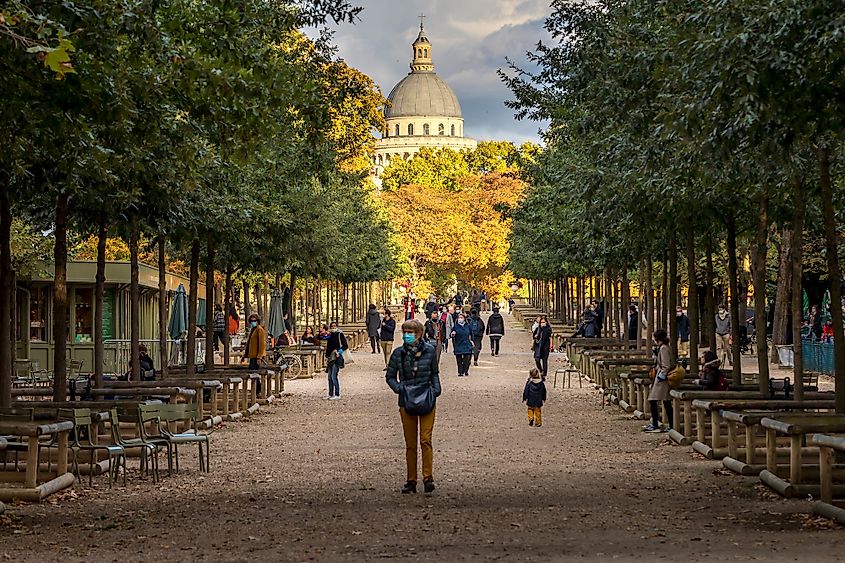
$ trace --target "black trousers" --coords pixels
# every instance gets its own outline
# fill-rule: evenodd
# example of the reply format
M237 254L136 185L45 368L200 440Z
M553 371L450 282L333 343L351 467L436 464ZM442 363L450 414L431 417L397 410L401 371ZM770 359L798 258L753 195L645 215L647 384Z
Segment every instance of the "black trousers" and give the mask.
M548 370L548 355L544 355L546 356L535 357L535 363L537 368L541 375L543 380L546 378Z
M370 336L370 342L372 349L372 353L376 353L380 346L379 343L379 337L377 336Z
M491 351L494 356L498 356L500 347L500 343L501 337L499 336L490 336L490 341Z
M458 373L460 375L464 374L468 374L471 364L472 354L457 354L456 358Z
M225 341L224 332L213 331L213 347L214 351L219 351L219 344L224 343Z
M652 425L656 427L659 426L659 416L660 412L659 405L660 401L654 400L649 401L650 405ZM662 401L666 414L667 418L666 423L671 429L673 424L673 403L671 400Z
M483 340L483 336L479 337L473 337L472 340L474 344L473 355L473 359L477 362L482 348Z

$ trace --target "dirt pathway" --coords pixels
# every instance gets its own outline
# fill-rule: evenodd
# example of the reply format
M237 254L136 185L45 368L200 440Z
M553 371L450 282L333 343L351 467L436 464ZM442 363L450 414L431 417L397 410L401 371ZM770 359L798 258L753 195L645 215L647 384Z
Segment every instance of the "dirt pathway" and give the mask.
M640 425L612 408L601 410L595 390L550 388L543 429L529 428L520 398L527 370L532 364L529 335L509 321L501 357L491 358L487 348L468 378L457 378L452 354L442 357L443 387L434 434L436 494L401 496L398 491L404 481L404 454L396 398L385 385L380 356L358 351L355 364L341 373L342 401L325 401L326 378L288 382L289 395L278 405L266 407L249 421L228 424L213 435L211 475L200 475L188 449L183 452L183 472L156 485L130 473L129 487L79 487L40 506L12 505L0 520L0 557L13 561L275 561L399 559L544 561L574 559L599 560L835 560L845 547L843 532L808 516L809 502L778 499L759 488L757 479L723 475L717 462L704 461L659 435L641 434Z

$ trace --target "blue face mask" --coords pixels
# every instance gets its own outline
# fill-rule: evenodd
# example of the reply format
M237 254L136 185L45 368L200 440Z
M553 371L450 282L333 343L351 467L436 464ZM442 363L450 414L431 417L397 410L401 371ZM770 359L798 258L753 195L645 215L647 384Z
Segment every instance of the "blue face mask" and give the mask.
M415 334L409 333L403 333L403 339L404 343L408 344L412 344L416 342L417 339Z

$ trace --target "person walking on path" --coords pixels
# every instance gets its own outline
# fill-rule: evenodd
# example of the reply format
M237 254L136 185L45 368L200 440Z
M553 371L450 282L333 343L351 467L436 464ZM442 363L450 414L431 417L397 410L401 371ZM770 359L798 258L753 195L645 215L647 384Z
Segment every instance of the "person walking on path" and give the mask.
M545 315L541 315L538 320L536 328L533 331L533 353L536 366L542 377L545 382L548 370L548 360L551 348L551 344L552 330Z
M529 377L524 387L522 400L526 403L528 410L528 414L529 426L542 427L542 407L547 397L547 391L538 369L532 368L529 372Z
M215 304L215 308L213 329L213 345L214 351L219 351L219 344L225 343L226 319L221 304Z
M470 328L473 347L473 357L474 365L478 367L478 359L482 348L485 331L485 324L480 317L478 309L473 309L468 323Z
M441 315L441 319L443 322L445 327L445 331L443 343L443 351L448 352L449 340L449 336L453 331L455 323L454 306L444 306Z
M676 311L678 338L678 357L688 357L690 350L690 322L688 317L684 312L682 307L677 307Z
M412 494L417 492L418 461L418 442L422 455L422 474L425 494L434 492L432 435L435 419L436 399L441 393L441 385L439 375L439 366L434 347L423 340L423 326L419 321L411 320L403 323L402 328L403 345L392 352L387 368L386 381L389 387L397 394L406 449L407 481L401 490L402 494Z
M267 335L266 331L260 323L260 317L256 314L251 314L248 319L250 330L247 340L246 349L246 357L249 361L249 369L259 369L259 364L264 358L266 353Z
M493 306L493 313L488 319L486 328L486 332L490 339L491 353L492 357L497 357L499 355L500 343L501 338L504 336L505 330L503 317L499 312L500 310L498 306Z
M424 328L424 340L435 348L436 356L439 365L439 363L443 346L443 342L447 334L444 322L440 320L440 315L437 310L432 310L430 317L426 322Z
M629 306L627 324L627 340L635 343L637 340L639 317L638 311L636 306L632 304Z
M389 362L390 356L393 350L394 337L396 325L396 321L392 317L392 313L387 307L381 320L379 336L382 350L384 355L385 363L385 371Z
M436 297L432 292L429 297L424 309L425 313L426 320L430 319L432 312L437 311L438 307Z
M645 427L644 431L651 433L665 432L672 429L673 410L668 379L668 375L673 366L672 352L666 330L659 329L654 332L653 339L656 346L654 350L654 378L648 396L651 412L651 423ZM662 401L666 414L666 428L660 427L660 405Z
M731 317L724 305L720 304L715 319L715 329L717 340L717 349L719 354L720 366L732 365L730 338L731 332Z
M333 400L340 400L339 370L344 367L344 352L349 349L346 337L340 330L336 321L332 321L330 325L330 333L327 341L326 350L328 382L328 399Z
M601 338L605 316L605 304L604 300L600 301L593 299L591 302L591 308L594 315L595 333L595 337Z
M370 304L368 310L365 322L372 350L372 354L376 354L378 347L380 335L381 322L381 318L375 304Z
M452 332L449 334L452 340L453 352L456 358L458 375L459 377L468 376L473 349L473 345L470 328L467 323L465 313L460 313Z

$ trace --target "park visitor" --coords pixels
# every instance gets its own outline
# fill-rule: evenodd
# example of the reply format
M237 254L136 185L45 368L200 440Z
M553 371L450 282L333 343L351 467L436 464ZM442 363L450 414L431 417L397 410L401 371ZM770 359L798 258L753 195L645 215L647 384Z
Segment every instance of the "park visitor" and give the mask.
M330 335L329 327L326 323L322 324L317 336L318 339L322 341L327 341Z
M719 354L720 364L723 368L726 365L732 365L730 338L731 334L731 317L724 305L720 304L715 319L715 329L717 340L717 349Z
M214 309L215 309L213 321L213 347L214 351L219 351L219 344L225 342L226 320L223 310L222 305L216 303Z
M592 305L587 307L582 314L582 320L575 335L578 336L588 338L595 338L598 334L596 313Z
M542 407L547 397L547 391L544 383L537 368L532 368L529 372L529 377L524 387L522 401L526 403L528 410L528 414L529 426L542 427Z
M678 344L678 357L689 357L690 323L688 316L684 312L682 307L677 307L676 310Z
M457 308L462 308L463 306L464 299L462 294L459 290L459 292L457 292L453 299L454 303Z
M267 335L265 328L260 323L260 319L258 315L254 313L250 315L248 320L250 329L247 340L246 349L246 357L249 361L249 369L259 369L259 362L263 360L266 353Z
M600 302L594 298L591 302L590 308L594 316L595 332L595 337L601 338L605 315L604 308L604 299Z
M449 337L452 339L453 352L456 358L458 374L459 377L468 376L473 349L473 343L470 328L467 323L466 317L464 313L459 313L456 323Z
M808 335L808 339L815 335L815 340L821 340L824 329L823 330L822 316L820 313L818 305L813 305L810 309L808 315L808 325L810 329L810 333Z
M702 364L702 369L699 380L697 382L704 390L713 391L728 390L728 381L726 376L719 366L719 359L715 352L709 350L704 353Z
M432 312L439 310L437 304L436 297L433 293L430 294L424 310L426 319L430 319Z
M381 347L384 355L385 363L385 371L390 358L390 355L393 349L394 336L396 325L396 321L392 318L392 314L390 310L386 308L383 316L381 322L379 335Z
M234 304L230 305L228 320L228 330L230 335L238 334L240 327L240 322L238 313L236 308Z
M451 305L447 306L443 305L442 310L441 319L444 323L445 331L443 343L443 350L448 353L449 337L453 330L455 323L454 306Z
M443 342L447 335L444 321L440 321L440 315L437 310L432 310L430 317L426 322L424 328L424 340L433 346L435 350L438 363L439 364L441 353L443 346Z
M672 417L673 413L668 376L669 372L672 368L672 354L667 333L665 329L659 329L654 332L653 339L656 346L654 350L654 376L649 393L648 398L651 410L651 423L643 429L648 433L664 432L672 429ZM666 413L666 428L661 427L659 420L661 401Z
M370 304L368 310L365 322L372 351L372 354L376 354L379 346L379 336L381 325L381 318L375 304Z
M301 345L313 345L317 344L316 337L311 326L307 326L304 332L301 337L300 342Z
M434 491L432 434L435 419L436 399L441 393L438 364L434 347L423 340L423 325L419 321L413 320L402 323L402 346L393 351L387 368L386 381L389 387L397 394L406 449L407 482L400 491L404 494L417 493L417 462L418 442L422 453L422 473L425 493L430 493Z
M548 360L551 348L551 344L552 330L545 315L540 315L536 323L536 327L533 331L533 344L532 348L536 366L540 373L543 381L545 381L548 370Z
M473 347L473 355L474 365L478 367L478 359L482 348L485 331L485 324L482 319L481 320L478 308L472 309L468 323L470 328Z
M638 332L638 323L639 321L637 308L634 304L629 305L627 324L627 339L630 341L636 341Z
M339 370L344 367L344 352L349 349L346 337L338 327L338 323L334 320L330 325L330 334L327 342L326 351L328 382L328 399L333 400L340 400Z
M499 355L500 341L503 336L505 331L504 320L499 311L500 311L499 307L494 305L493 312L487 321L486 332L490 340L491 352L491 356L496 357Z

